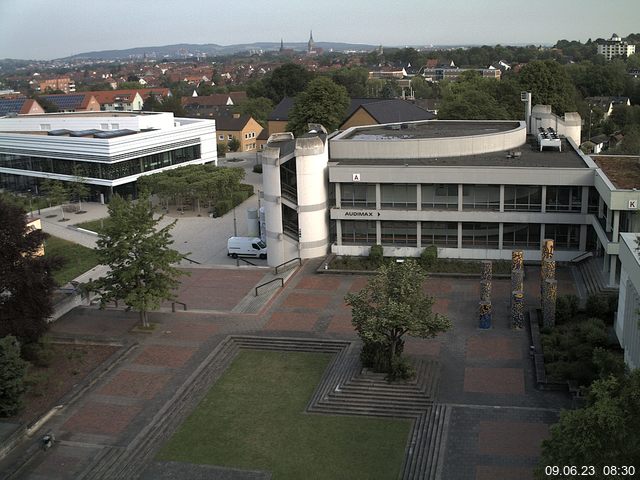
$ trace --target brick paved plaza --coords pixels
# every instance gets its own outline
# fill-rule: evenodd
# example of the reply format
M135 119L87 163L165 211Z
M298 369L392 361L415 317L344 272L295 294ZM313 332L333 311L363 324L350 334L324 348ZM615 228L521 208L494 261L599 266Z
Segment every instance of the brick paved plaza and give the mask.
M51 419L46 428L55 432L59 441L53 449L38 456L29 464L25 479L75 479L104 449L125 448L147 426L220 342L230 334L243 334L355 340L349 308L344 303L345 294L361 289L367 282L367 276L314 273L319 261L310 261L302 267L258 314L231 313L233 309L266 274L263 269L192 269L192 275L184 280L178 296L189 305L189 311L172 313L166 310L151 314L151 320L158 324L152 333L131 333L138 315L118 309L98 310L92 307L76 309L53 325L52 334L66 337L120 339L127 353L80 398ZM479 295L479 279L439 277L426 280L425 290L436 297L434 310L452 319L453 329L435 339L407 339L405 352L414 357L440 361L441 374L435 402L448 405L452 413L446 427L442 478L454 480L491 480L531 479L541 440L547 437L549 425L557 420L560 408L568 406L568 399L562 395L537 391L534 385L527 332L510 330L508 318L509 279L493 279L494 322L491 330L478 330L475 313ZM528 305L537 305L539 270L527 267L526 288ZM568 272L559 269L559 293L576 293ZM148 472L163 472L157 461L153 462ZM165 470L175 473L176 464ZM230 475L219 478L250 478Z

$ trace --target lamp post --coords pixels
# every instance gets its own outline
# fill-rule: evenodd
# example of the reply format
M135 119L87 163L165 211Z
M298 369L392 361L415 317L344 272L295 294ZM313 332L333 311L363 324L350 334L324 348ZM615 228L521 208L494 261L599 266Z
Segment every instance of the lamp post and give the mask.
M28 192L29 200L29 214L30 218L33 218L32 199L31 189L28 189L27 192Z

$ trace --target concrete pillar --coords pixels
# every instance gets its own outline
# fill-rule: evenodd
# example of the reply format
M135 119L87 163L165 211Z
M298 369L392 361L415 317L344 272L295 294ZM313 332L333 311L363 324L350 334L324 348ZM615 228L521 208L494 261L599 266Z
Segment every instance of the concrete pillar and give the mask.
M600 196L599 195L598 206L598 218L602 218L604 214L604 202L602 197Z
M547 186L545 185L543 185L541 191L541 212L544 213L546 212L546 200Z
M416 244L417 248L421 248L421 221L417 221L416 224L416 228L417 242Z
M487 329L491 328L492 318L492 307L491 302L485 301L481 301L479 304L479 329Z
M335 198L336 206L337 208L341 208L341 183L335 183Z
M381 235L381 221L377 220L376 223L376 244L380 245L382 244Z
M545 228L545 224L541 224L540 227L540 248L542 248L544 239L545 239L546 235Z
M612 228L611 229L612 219L611 209L609 208L607 208L606 218L605 227L606 225L605 231L608 232L606 233L611 232Z
M421 211L422 209L421 205L422 201L421 196L422 189L421 188L421 184L417 184L416 187L417 188L416 193L416 201L417 211Z
M620 212L619 210L615 210L614 212L613 210L613 216L612 237L612 242L617 242L619 241L618 234L619 236L620 218Z
M462 184L458 184L458 211L462 211L463 209L463 199L464 189Z
M503 241L504 229L504 225L501 221L501 223L499 223L499 243L498 247L499 251L503 250Z
M502 184L500 185L499 196L499 212L503 213L504 211L505 190L505 186Z
M579 250L582 251L586 251L587 231L587 225L581 225L580 227L579 246Z
M603 273L607 273L609 269L608 264L610 255L606 253L606 246L605 248L605 252L603 255L603 260L602 271Z
M524 293L521 291L512 291L511 314L511 328L516 329L522 329L524 325Z
M342 246L342 237L341 220L336 220L336 242L338 246Z
M582 188L581 209L581 214L584 214L583 215L588 213L588 205L589 187L587 186L583 186Z
M381 209L381 185L378 183L377 183L375 188L376 194L376 209L379 210Z
M616 278L617 264L618 256L616 255L611 255L610 263L609 280L609 286L613 286L612 287L616 286Z
M557 290L557 281L554 279L547 279L543 285L542 305L543 315L543 325L548 328L555 325Z
M462 222L458 222L457 229L458 227L458 238L457 236L458 241L457 243L457 247L459 250L462 249Z

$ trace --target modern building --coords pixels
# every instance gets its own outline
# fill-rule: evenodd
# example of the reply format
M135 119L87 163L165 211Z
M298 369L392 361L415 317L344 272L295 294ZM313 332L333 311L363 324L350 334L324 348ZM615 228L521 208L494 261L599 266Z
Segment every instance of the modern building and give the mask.
M635 53L635 45L627 43L628 42L622 40L615 32L610 39L598 42L597 47L597 53L604 56L608 61L615 57L627 57Z
M638 233L623 233L621 237L619 254L622 264L620 280L617 315L614 328L621 346L624 350L625 363L632 369L640 368L640 325L639 321L640 301L640 259L638 251Z
M38 185L45 179L73 181L78 171L85 178L94 199L107 199L115 192L122 194L135 194L135 181L141 176L186 165L217 162L215 122L207 120L180 118L174 118L172 113L158 112L133 113L115 112L87 112L34 115L0 118L0 188L16 190L38 189Z

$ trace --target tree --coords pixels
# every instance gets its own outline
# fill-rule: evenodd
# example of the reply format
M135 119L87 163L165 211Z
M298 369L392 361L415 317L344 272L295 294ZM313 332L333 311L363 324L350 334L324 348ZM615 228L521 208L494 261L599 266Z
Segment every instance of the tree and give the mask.
M576 100L577 92L569 76L564 68L558 62L551 60L535 61L529 63L524 66L518 75L518 81L522 89L528 91L532 92L532 99L534 104L540 104L551 105L553 111L559 115L576 110Z
M173 291L179 284L178 277L184 273L173 265L182 259L182 255L169 247L173 243L170 233L176 221L163 228L157 229L161 219L155 219L147 191L142 193L137 201L128 201L117 195L113 197L109 205L110 221L106 224L97 241L97 253L101 264L108 265L111 271L105 276L86 285L88 290L100 293L102 308L110 301L123 300L125 304L139 313L142 326L149 327L147 313L159 307L162 301L175 299Z
M0 336L13 335L23 343L36 342L48 327L47 319L53 312L51 296L55 287L52 271L61 264L61 259L41 256L37 255L47 235L41 231L28 227L26 215L23 209L0 198L0 271Z
M308 84L313 77L312 73L302 66L292 63L288 63L277 68L272 72L271 76L264 79L263 84L264 92L258 96L264 96L270 98L276 105L285 97L295 96L306 88Z
M435 300L423 292L423 283L426 275L415 260L406 260L401 263L393 262L382 266L375 277L370 280L365 288L359 292L346 295L345 302L352 307L353 325L364 343L362 358L364 365L376 368L388 373L392 379L401 373L402 365L401 355L404 343L403 337L407 334L422 338L432 338L451 327L450 321L442 315L431 311Z
M50 179L46 179L42 184L41 188L45 195L46 195L50 205L59 205L60 207L63 221L65 219L64 212L64 205L69 199L69 192L64 184L60 181Z
M249 98L236 107L234 110L243 115L249 115L264 127L266 128L268 115L272 111L274 106L272 101L265 97L259 97L257 98Z
M328 78L320 77L311 81L305 91L299 94L289 115L288 130L298 134L306 133L308 123L317 123L321 124L330 132L338 128L342 122L350 102L346 89L336 84Z
M238 139L234 137L232 139L228 141L227 146L230 152L237 152L239 149L241 145L239 139Z
M540 479L549 478L544 475L544 465L587 465L594 466L596 472L602 472L603 467L614 465L637 465L640 458L640 377L640 368L631 372L618 377L612 375L607 378L596 380L590 387L587 406L576 410L566 410L561 413L560 422L551 427L551 437L542 443L542 453L536 477ZM568 480L578 476L565 475Z
M22 397L25 391L24 378L27 366L27 362L20 357L20 348L17 339L12 336L6 336L0 339L0 417L7 417L17 414L22 405Z
M333 81L337 84L345 87L350 98L362 98L367 96L367 90L368 70L362 67L346 67L335 71L332 75Z
M71 196L77 200L79 205L79 210L82 211L82 200L86 199L89 196L90 190L87 184L87 179L83 175L83 171L79 166L74 169L74 178L70 185L70 188L69 188Z

